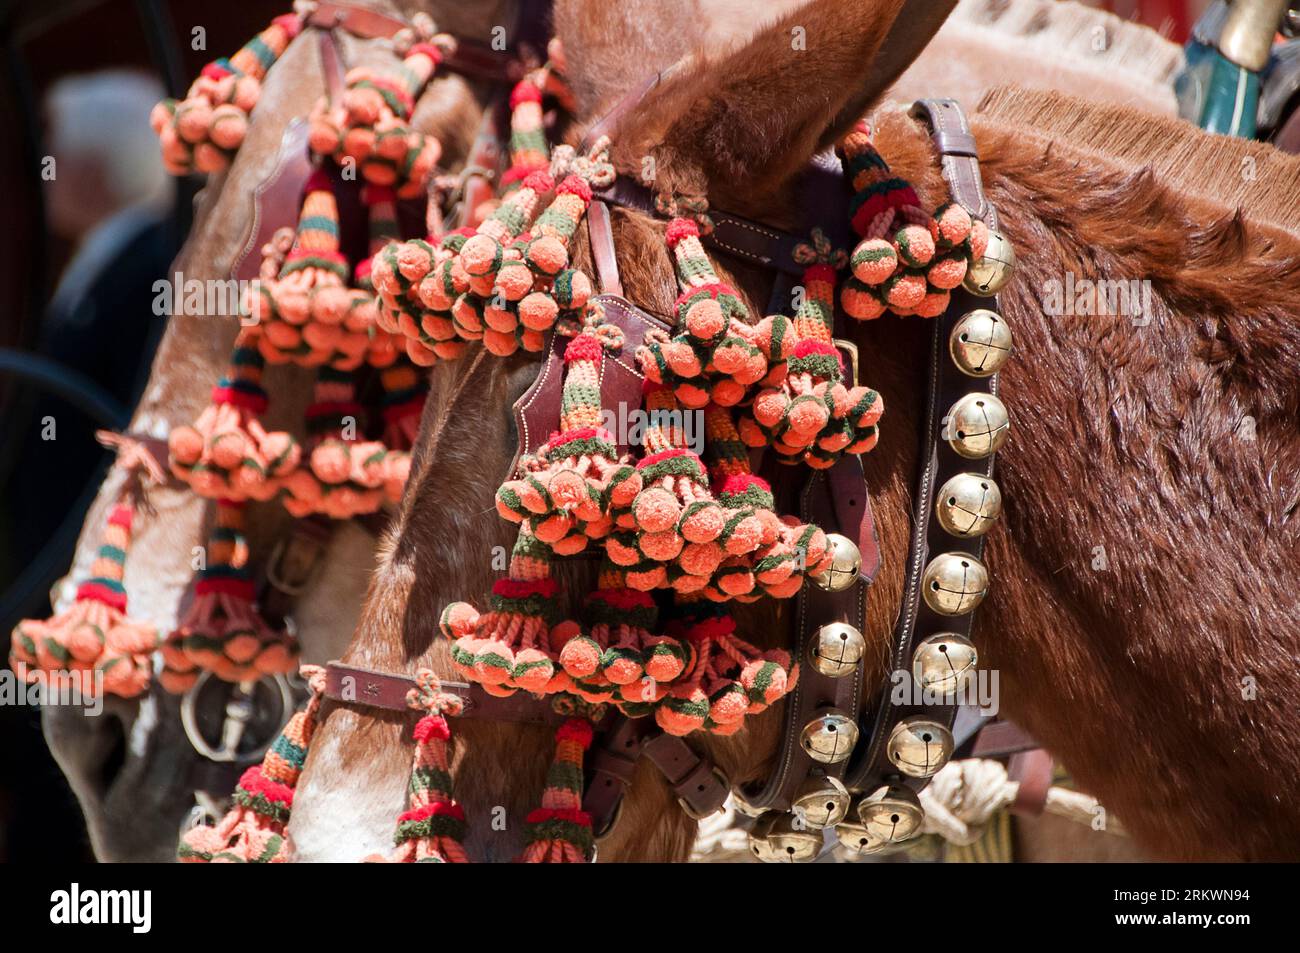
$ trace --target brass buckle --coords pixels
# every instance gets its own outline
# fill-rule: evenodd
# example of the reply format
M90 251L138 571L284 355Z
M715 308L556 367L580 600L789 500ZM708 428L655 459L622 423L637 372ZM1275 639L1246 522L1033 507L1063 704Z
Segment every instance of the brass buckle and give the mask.
M851 367L852 378L850 386L856 386L859 382L859 351L857 346L854 342L844 339L835 338L833 341L834 346L845 351L849 354Z

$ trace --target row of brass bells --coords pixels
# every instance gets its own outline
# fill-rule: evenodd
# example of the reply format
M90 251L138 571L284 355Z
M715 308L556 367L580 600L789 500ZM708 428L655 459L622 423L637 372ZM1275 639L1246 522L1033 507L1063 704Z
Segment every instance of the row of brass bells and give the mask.
M860 550L854 542L841 534L835 533L827 533L826 538L831 557L830 565L820 573L810 577L817 586L825 591L838 592L848 589L858 581L862 559Z
M951 552L938 555L926 566L922 578L922 595L927 605L935 612L947 616L955 616L969 613L975 610L985 598L989 589L989 578L987 570L981 561L964 552Z
M918 835L924 819L924 811L914 791L904 785L884 785L872 793L857 800L851 812L853 818L837 826L836 833L840 845L850 852L860 854L874 854L896 846Z
M822 833L810 827L799 814L773 811L759 816L749 834L749 849L753 856L766 863L804 863L813 861L820 855L824 841Z
M967 272L963 285L971 294L981 297L992 297L999 293L1011 279L1016 267L1016 257L1012 244L1000 231L990 229L988 244L984 256L978 261L971 264Z
M913 655L912 674L914 682L924 690L933 692L945 698L966 690L976 673L978 662L978 654L972 642L966 637L958 633L944 632L927 637L919 643Z
M950 759L954 749L954 738L945 725L924 716L913 716L903 720L894 726L886 745L886 757L898 770L909 777L922 778L932 778Z
M856 721L851 715L838 709L830 708L817 713L802 729L800 743L806 754L815 761L825 764L841 763L850 756L858 740L859 733Z

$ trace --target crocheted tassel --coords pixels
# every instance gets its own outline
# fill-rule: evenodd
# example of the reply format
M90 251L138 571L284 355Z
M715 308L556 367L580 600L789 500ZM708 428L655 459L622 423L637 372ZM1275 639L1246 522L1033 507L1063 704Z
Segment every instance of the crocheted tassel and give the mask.
M695 662L688 675L672 687L655 710L656 723L667 733L684 736L698 729L721 735L733 734L741 728L747 715L759 713L789 692L797 681L798 667L784 650L762 651L735 636L735 619L724 609L706 602L692 602L679 605L680 617L668 626L668 632L689 642L694 648Z
M379 325L386 330L403 335L408 357L419 366L430 366L440 359L451 360L463 355L467 343L458 334L450 312L457 297L469 289L469 280L458 262L458 253L468 236L465 229L444 235L436 247L422 240L388 244L374 259L372 277L380 299Z
M464 704L458 694L442 692L440 682L431 670L423 669L417 673L418 687L408 694L408 705L424 713L414 728L415 750L410 783L409 808L399 816L395 840L398 850L387 858L371 857L366 860L396 863L468 863L462 843L465 829L464 810L454 800L448 748L451 734L447 719L460 714Z
M418 98L447 50L455 48L452 38L440 34L430 41L413 44L398 67L387 72L361 66L350 70L345 79L346 90L337 103L321 98L312 111L309 144L316 154L332 157L338 164L354 163L367 183L392 188L400 199L423 197L429 178L442 154L439 141L414 129L409 122Z
M302 24L297 14L289 14L279 17L229 59L219 59L208 64L191 86L183 100L165 99L155 106L150 117L152 128L159 137L164 165L170 174L213 173L226 169L245 138L250 115L260 97L262 81L267 72L301 30Z
M349 308L342 321L346 335L359 334L364 336L364 362L376 368L391 368L404 352L402 341L395 327L385 327L381 317L381 305L374 287L373 276L374 258L390 244L401 239L396 209L396 198L391 189L367 184L362 191L362 201L367 209L369 237L369 256L358 264L353 272L356 289L362 293L364 304Z
M556 751L548 773L541 807L531 812L526 819L525 848L519 860L526 863L588 863L593 859L595 847L590 815L581 809L583 782L583 754L590 746L593 735L592 723L583 717L570 717L556 730Z
M876 424L884 410L879 394L863 386L845 386L843 364L832 335L836 267L841 263L842 253L834 251L819 230L814 232L812 243L798 247L795 255L808 264L804 275L805 297L793 321L793 335L797 341L792 355L787 359L785 377L779 386L764 388L754 399L750 416L742 420L741 436L753 447L770 443L785 463L802 462L816 468L828 468L844 453L863 453L875 446L877 438Z
M170 466L173 473L201 496L211 498L268 500L280 490L280 478L298 465L301 450L291 435L283 432L267 432L256 418L266 410L268 398L260 383L265 361L251 346L247 328L238 337L227 374L212 391L212 401L193 426L175 427L169 435Z
M200 571L195 587L195 598L182 620L162 646L164 667L159 680L167 691L180 694L194 685L200 670L207 670L225 681L240 682L258 679L265 675L291 672L297 664L299 649L296 641L285 631L271 628L254 605L255 589L248 565L249 552L246 538L244 504L224 499L218 502L216 520L207 543L205 567Z
M513 522L528 521L537 538L551 546L558 555L572 555L585 549L589 540L605 538L614 525L611 510L628 506L641 484L628 460L618 458L614 436L601 427L601 368L605 352L621 347L622 333L616 326L601 324L601 315L592 314L566 347L564 359L566 369L562 388L559 429L531 460L526 461L521 479L509 481L497 492L497 508L502 517Z
M309 182L293 244L282 257L280 251L284 238L280 234L265 251L261 282L248 295L247 308L260 351L269 363L291 363L312 367L327 365L350 370L364 362L370 343L369 329L379 319L372 294L346 286L349 267L339 248L339 227L337 206L328 177L318 169Z
M542 105L542 91L535 82L536 76L529 76L518 82L512 91L510 99L511 117L511 133L509 146L511 167L503 184L523 180L529 172L547 169L549 162L549 148L546 141Z
M961 284L971 263L982 258L988 242L988 229L957 203L947 203L929 217L921 208L916 193L908 183L894 175L872 144L869 129L862 123L839 144L838 150L855 193L850 206L853 228L863 239L849 258L853 276L846 282L841 301L847 313L862 320L873 320L889 309L897 314L935 317L945 312L950 302L950 292Z
M305 710L294 714L265 755L261 764L245 770L233 795L234 805L217 825L192 828L182 836L178 850L178 860L192 863L283 863L289 860L291 848L286 831L295 791L317 723L318 712L325 687L324 667L303 665L299 672L309 685L312 693Z
M561 689L562 681L555 680L559 666L556 649L576 633L576 625L562 620L558 586L551 576L551 550L535 538L526 522L521 526L512 554L508 578L500 580L494 585L490 612L480 614L468 603L453 603L444 610L440 622L441 632L452 640L452 661L458 671L468 679L479 683L491 694L509 695L520 689L541 695Z
M767 319L751 327L749 312L733 287L720 279L702 247L696 222L676 217L669 225L665 237L674 257L679 283L683 290L677 301L677 332L674 336L652 335L637 356L649 380L669 386L684 407L699 409L712 401L728 407L743 402L752 387L764 379L769 370L769 359L782 360L788 322L785 318Z
M76 674L82 695L93 698L99 691L95 680L101 676L104 693L134 698L148 687L152 671L151 654L160 642L155 627L131 619L127 614L127 597L122 582L130 545L133 510L128 502L119 502L110 511L96 560L92 564L90 577L79 585L73 606L47 620L22 620L12 631L9 664L17 675L26 681L37 681L43 673L66 672Z
M360 514L376 512L384 503L399 501L409 472L409 453L389 449L381 442L364 440L360 436L364 410L355 398L355 382L352 374L321 368L318 372L314 403L307 410L308 427L314 444L304 465L285 476L282 481L287 493L283 503L288 511L298 517L319 513L337 519L348 519Z

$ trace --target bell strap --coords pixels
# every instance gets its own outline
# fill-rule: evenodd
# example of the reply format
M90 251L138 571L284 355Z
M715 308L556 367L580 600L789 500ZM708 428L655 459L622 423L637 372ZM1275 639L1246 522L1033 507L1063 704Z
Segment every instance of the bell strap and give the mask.
M994 455L976 461L960 456L943 438L945 417L958 399L978 389L997 396L997 375L977 383L960 371L948 357L948 342L956 324L966 312L985 306L997 311L997 300L978 298L962 287L954 291L948 311L933 322L929 360L929 386L921 448L921 467L914 499L913 527L904 582L904 596L888 656L889 672L909 671L918 642L943 632L969 638L974 612L941 616L922 599L922 576L933 557L953 550L980 559L985 545L982 534L962 540L947 533L937 519L934 503L938 488L955 475L968 472L993 477ZM997 214L985 195L973 135L961 107L953 100L922 100L915 105L911 115L929 124L952 198L994 230L997 226ZM890 781L905 783L919 792L930 778L906 776L887 757L888 740L903 719L919 715L942 726L950 734L959 708L956 704L892 705L887 681L874 705L874 717L862 726L868 734L845 778L850 790L869 792Z
M324 697L334 702L409 713L408 693L420 686L414 677L331 661L326 664L326 686ZM504 722L558 726L565 718L555 712L549 701L524 693L503 697L489 695L477 684L454 681L441 681L441 691L458 695L463 701L463 711L456 717Z

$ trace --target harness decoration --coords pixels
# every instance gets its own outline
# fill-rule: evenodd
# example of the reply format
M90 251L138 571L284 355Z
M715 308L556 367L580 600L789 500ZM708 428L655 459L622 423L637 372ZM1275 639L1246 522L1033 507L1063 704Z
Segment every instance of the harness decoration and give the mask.
M580 147L548 145L548 105L571 105L556 42L545 65L522 64L511 92L508 161L497 195L442 224L441 143L410 125L417 101L438 70L453 68L459 44L423 17L384 29L396 60L392 68L341 70L332 32L339 11L302 1L230 59L209 64L183 101L160 103L152 117L170 171L219 172L233 163L268 70L300 33L320 37L329 93L312 110L304 149L313 167L294 183L298 222L270 234L225 374L198 420L169 433L167 469L216 510L189 611L166 638L127 617L122 577L134 509L128 496L110 513L103 549L70 610L16 628L10 663L26 678L44 670L103 671L105 691L131 696L148 688L151 653L161 646L165 690L192 693L206 674L241 686L297 667L298 641L258 597L245 523L258 504L281 503L303 530L368 517L401 500L428 383L420 369L468 355L545 354L556 370L557 408L495 494L498 516L519 527L507 569L482 612L466 601L447 604L438 623L461 683L348 668L301 666L311 697L261 759L241 775L225 819L184 833L179 856L189 862L283 862L293 856L285 825L323 701L418 712L408 801L386 862L465 863L466 811L452 798L452 721L498 714L553 727L555 751L539 807L526 817L523 862L591 862L642 752L655 763L690 814L717 809L728 784L682 737L733 734L771 706L786 701L785 746L772 779L737 793L756 821L751 843L762 860L813 859L827 828L853 851L878 851L920 830L918 790L953 754L953 698L975 668L969 617L989 587L979 540L1000 514L991 461L1009 426L996 392L996 372L1010 352L1010 333L994 310L963 310L969 295L993 295L1009 278L1014 259L981 190L972 137L952 103L927 104L954 197L929 215L912 187L891 173L862 124L839 144L855 247L813 221L773 261L801 285L794 312L756 318L704 249L744 222L694 197L659 196L641 206L671 213L664 235L679 287L671 329L628 304L609 274L614 254L607 207L627 184L611 163L609 136L595 133ZM933 318L933 376L915 530L891 661L945 694L940 705L897 708L863 682L865 593L880 560L859 457L877 445L884 400L858 378L857 350L837 336L840 311L862 321L892 313ZM316 384L299 436L267 427L266 367L311 368ZM797 641L792 648L762 648L741 631L734 608L766 597L791 601ZM644 434L624 448L603 414L627 402L614 365L639 378ZM570 600L555 577L557 559L595 558L597 587ZM165 480L157 460L120 437L119 466ZM592 240L599 282L574 265L582 224ZM403 238L410 199L425 202L426 237ZM339 223L355 210L369 225L365 243L351 240ZM364 698L339 690L338 680L362 677L369 686ZM988 379L988 391L968 392L967 378ZM750 234L790 237L756 225Z

